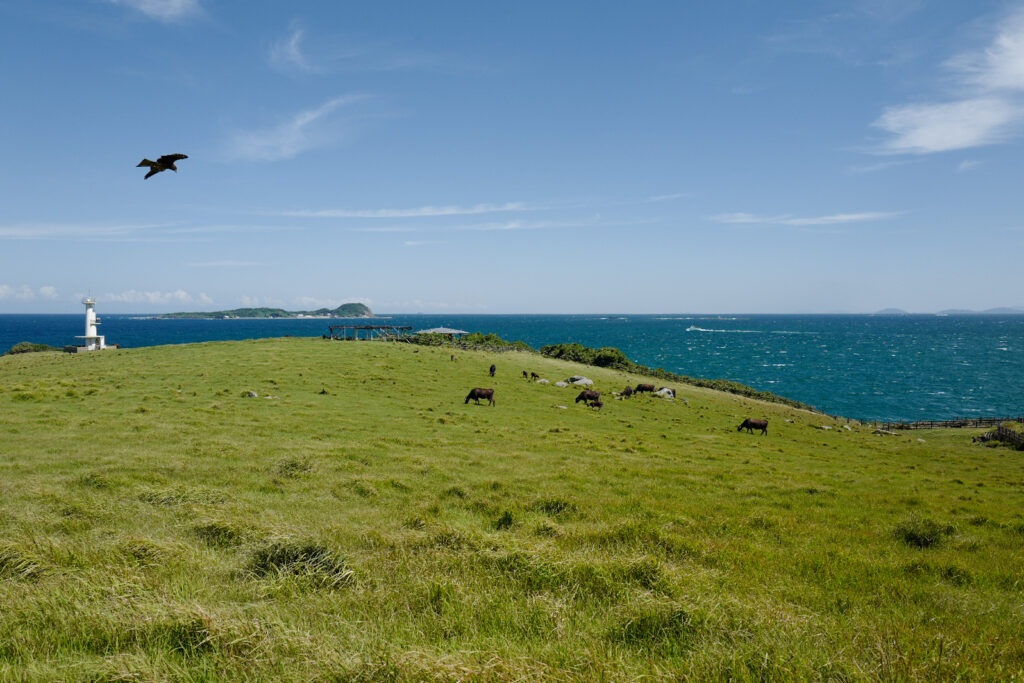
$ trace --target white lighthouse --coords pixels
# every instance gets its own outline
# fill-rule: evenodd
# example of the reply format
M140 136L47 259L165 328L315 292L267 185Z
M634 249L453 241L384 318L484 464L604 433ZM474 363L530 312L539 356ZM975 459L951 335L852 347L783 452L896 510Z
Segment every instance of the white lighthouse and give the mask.
M101 350L106 348L105 337L97 334L97 325L101 324L101 320L96 315L94 308L96 301L90 297L86 297L81 301L86 307L85 336L75 338L84 338L85 342L84 347L77 347L83 350L89 351L96 350Z

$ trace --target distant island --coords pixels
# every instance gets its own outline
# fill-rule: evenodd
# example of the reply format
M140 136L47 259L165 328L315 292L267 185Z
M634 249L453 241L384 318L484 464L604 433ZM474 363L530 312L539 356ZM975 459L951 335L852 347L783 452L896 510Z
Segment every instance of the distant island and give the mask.
M313 311L287 311L283 309L262 307L258 308L242 308L230 310L205 312L180 312L164 314L155 317L159 319L225 319L260 318L288 319L301 318L370 318L375 317L370 308L360 303L346 303L334 309L321 308Z
M952 315L1015 315L1024 314L1024 307L999 307L979 311L967 309L947 309L933 313L917 313L916 315L939 315L943 316ZM878 311L873 315L914 315L907 311L896 308L888 308Z

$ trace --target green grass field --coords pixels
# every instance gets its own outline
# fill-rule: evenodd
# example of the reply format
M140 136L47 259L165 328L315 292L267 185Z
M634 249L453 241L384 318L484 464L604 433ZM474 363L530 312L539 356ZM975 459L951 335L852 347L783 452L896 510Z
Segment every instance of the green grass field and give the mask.
M645 379L526 354L469 352L388 343L281 339L144 348L88 354L27 353L0 359L0 680L632 680L636 679L833 680L1021 680L1024 670L1024 453L970 443L979 430L940 430L887 436L796 409L678 384L677 402L647 397L614 401L610 392ZM606 399L601 413L572 402L578 390L552 385L574 373L593 378ZM472 387L495 387L496 407L462 403ZM744 417L768 417L768 436L735 431ZM524 368L551 380L548 386L521 379Z

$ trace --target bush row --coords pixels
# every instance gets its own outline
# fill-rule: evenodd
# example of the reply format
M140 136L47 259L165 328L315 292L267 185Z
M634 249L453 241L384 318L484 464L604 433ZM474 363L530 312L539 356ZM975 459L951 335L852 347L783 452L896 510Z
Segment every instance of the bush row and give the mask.
M13 345L6 353L10 355L22 353L56 351L61 351L61 349L56 347L50 346L45 344L35 343L25 341Z
M652 368L638 364L628 359L623 352L613 347L591 348L577 343L548 345L541 348L540 353L547 356L603 367L716 390L818 412L812 406L765 391L761 391L740 383L728 380L695 378L671 372L661 368Z
M661 368L652 368L632 362L620 349L612 347L591 348L578 343L546 345L540 348L539 353L546 356L593 366L612 369L715 390L818 412L812 406L765 391L761 391L734 381L719 379L701 379L678 374ZM538 352L523 341L509 341L491 333L475 333L467 334L454 344L447 335L419 333L409 338L412 343L431 346L454 345L466 348L480 347L484 348L503 347Z

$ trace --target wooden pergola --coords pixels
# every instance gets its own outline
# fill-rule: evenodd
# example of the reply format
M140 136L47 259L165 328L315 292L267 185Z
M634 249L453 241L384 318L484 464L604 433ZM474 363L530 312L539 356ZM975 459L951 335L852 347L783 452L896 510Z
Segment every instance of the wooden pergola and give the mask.
M394 338L404 336L412 330L412 326L380 325L329 325L329 338L339 340L371 340L381 338ZM361 331L365 331L365 336L361 336Z

